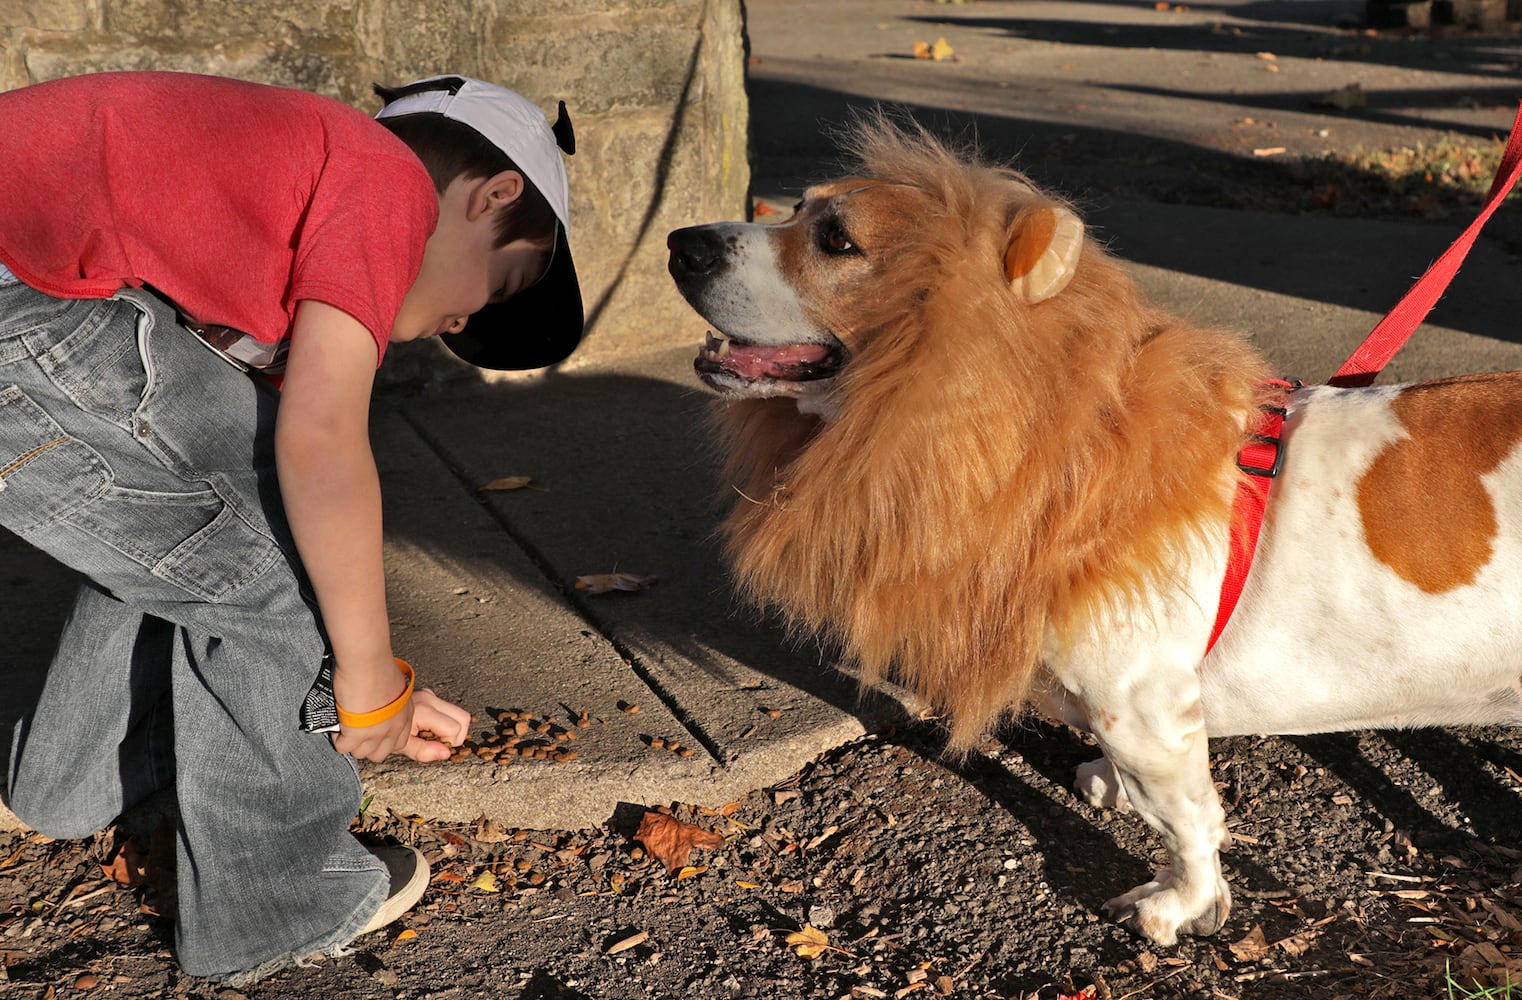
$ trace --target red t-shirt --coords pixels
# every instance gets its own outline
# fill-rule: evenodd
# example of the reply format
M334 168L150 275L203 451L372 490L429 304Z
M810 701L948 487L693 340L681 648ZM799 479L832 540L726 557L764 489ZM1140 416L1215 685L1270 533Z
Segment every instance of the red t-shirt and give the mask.
M419 272L424 247L438 220L438 199L431 180L416 156L384 127L340 102L305 92L200 75L153 72L85 75L0 93L0 260L24 283L59 298L103 298L126 286L151 286L197 323L229 327L269 344L288 336L298 301L315 298L349 313L371 332L382 355L404 296Z

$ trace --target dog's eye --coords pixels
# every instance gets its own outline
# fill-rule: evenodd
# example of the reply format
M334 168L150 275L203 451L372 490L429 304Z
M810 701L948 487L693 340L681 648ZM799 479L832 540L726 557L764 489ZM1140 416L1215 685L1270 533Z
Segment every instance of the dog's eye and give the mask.
M822 249L829 253L836 254L852 253L858 249L839 222L833 220L826 223L821 230L820 241Z

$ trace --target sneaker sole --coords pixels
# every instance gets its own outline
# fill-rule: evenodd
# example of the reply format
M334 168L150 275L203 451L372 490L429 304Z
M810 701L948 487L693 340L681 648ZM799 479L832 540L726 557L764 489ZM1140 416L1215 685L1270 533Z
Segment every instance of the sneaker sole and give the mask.
M387 897L357 936L377 931L398 919L417 904L424 894L429 883L430 871L427 861L417 849L404 845L386 845L368 848L385 866L390 877L390 889Z

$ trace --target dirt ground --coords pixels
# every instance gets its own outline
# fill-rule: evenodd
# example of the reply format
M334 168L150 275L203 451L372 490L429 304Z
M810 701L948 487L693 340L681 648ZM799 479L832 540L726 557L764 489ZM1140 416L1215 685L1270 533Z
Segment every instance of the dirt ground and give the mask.
M34 834L0 838L0 995L33 998L96 996L276 1000L326 996L396 1000L742 997L1191 998L1411 998L1444 996L1447 967L1487 977L1508 966L1522 977L1522 734L1487 731L1364 734L1215 742L1213 766L1236 842L1226 858L1236 905L1221 934L1153 949L1101 916L1102 901L1146 878L1158 844L1134 816L1092 809L1069 792L1072 769L1094 751L1069 730L1022 719L960 763L945 759L933 723L872 736L824 755L791 779L718 810L674 809L675 818L722 836L720 847L697 847L673 872L636 841L639 811L585 831L513 831L485 823L453 828L418 817L365 816L355 824L369 836L398 838L422 847L435 872L423 905L340 959L327 958L238 991L182 976L172 959L171 909L151 823L109 831L94 843L50 842Z

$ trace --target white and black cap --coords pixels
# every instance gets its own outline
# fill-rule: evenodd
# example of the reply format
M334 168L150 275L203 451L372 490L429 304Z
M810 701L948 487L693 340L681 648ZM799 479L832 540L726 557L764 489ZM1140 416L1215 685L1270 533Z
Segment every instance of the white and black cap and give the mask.
M584 325L583 303L569 244L569 185L563 156L575 153L574 133L563 101L559 103L557 119L553 127L539 107L518 93L490 83L461 76L441 76L418 81L397 89L376 117L380 119L417 114L437 114L473 129L504 153L546 199L558 222L550 265L539 281L502 302L491 303L471 316L463 331L439 338L451 351L474 366L502 370L519 370L545 367L567 358L581 341Z

